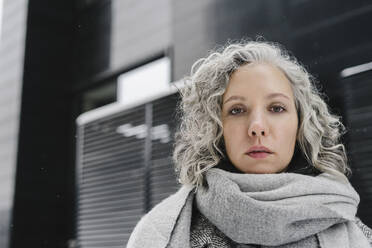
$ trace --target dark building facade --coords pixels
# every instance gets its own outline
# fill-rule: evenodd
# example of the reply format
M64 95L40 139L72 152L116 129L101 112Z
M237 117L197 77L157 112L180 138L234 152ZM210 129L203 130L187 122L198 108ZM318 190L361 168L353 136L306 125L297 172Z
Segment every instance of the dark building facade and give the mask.
M2 197L7 203L1 206L1 247L73 247L75 239L79 238L81 199L80 195L82 172L76 166L79 162L79 145L76 141L76 135L80 135L75 120L81 113L116 101L118 76L158 58L169 57L171 61L171 80L176 81L189 73L192 63L197 59L206 55L208 51L229 41L262 36L267 40L280 42L296 56L319 81L323 91L328 95L327 100L335 113L342 114L344 122L349 130L345 137L353 174L351 181L362 197L358 215L368 225L372 226L372 217L368 211L372 204L371 166L372 134L372 100L371 72L366 65L363 70L345 73L345 69L372 62L372 34L367 26L372 19L372 4L368 0L346 1L334 1L284 0L280 1L258 0L245 1L209 0L198 1L164 0L157 1L105 0L12 1L4 0L3 22L0 65L0 92L4 103L1 112L4 116L0 121L0 145L4 148L0 153L7 170L1 173L6 180ZM132 205L140 204L138 217L176 188L166 183L161 185L162 177L168 183L170 171L167 162L171 153L171 146L164 146L164 157L153 157L161 139L149 140L144 139L134 146L143 148L139 163L145 168L156 162L158 170L142 172L145 178L136 178L144 183L143 194ZM148 114L164 111L164 117L173 114L163 106L173 106L168 98L160 98L151 102L136 106L148 116L139 116L138 124L148 121L150 127L164 127L167 118ZM117 148L90 147L90 152L111 152L124 144L112 139L119 144ZM96 139L95 132L101 128L86 123L91 139ZM90 175L100 175L100 165L91 163ZM131 232L130 225L124 231L118 227L115 234L124 236ZM83 232L93 238L101 233L93 228ZM146 150L146 142L157 142L151 150ZM122 172L123 180L129 180L133 175ZM98 122L105 125L106 116ZM118 247L111 243L103 247ZM169 124L170 134L174 125ZM133 219L128 222L135 223L138 219ZM91 247L84 244L80 247ZM4 98L10 94L12 98ZM112 156L122 156L116 153Z

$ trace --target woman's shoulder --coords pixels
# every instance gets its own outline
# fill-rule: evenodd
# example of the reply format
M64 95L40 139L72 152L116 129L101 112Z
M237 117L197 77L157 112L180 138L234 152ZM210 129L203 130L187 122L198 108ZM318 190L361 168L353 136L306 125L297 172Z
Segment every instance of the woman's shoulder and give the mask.
M178 191L163 200L151 209L148 213L141 217L139 221L136 225L131 234L127 244L127 248L142 247L165 247L164 243L168 242L168 239L176 222L177 218L193 188L194 187L188 186L182 186Z

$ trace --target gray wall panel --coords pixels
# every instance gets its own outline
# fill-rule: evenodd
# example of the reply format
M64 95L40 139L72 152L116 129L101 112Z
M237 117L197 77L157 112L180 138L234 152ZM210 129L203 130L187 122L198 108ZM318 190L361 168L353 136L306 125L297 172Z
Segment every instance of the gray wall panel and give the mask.
M112 27L111 67L112 70L129 67L156 54L163 52L170 46L171 31L170 4L170 0L153 1L153 2L142 0L138 1L120 0L113 0Z
M1 163L0 168L0 247L8 247L9 233L10 226L9 226L12 204L14 188L14 176L15 170L19 120L19 112L21 92L25 35L26 29L27 0L4 0L3 5L3 10L0 49L0 145L0 159Z
M215 8L215 1L211 0L193 2L193 5L186 1L176 0L172 2L172 39L174 43L174 79L177 80L188 74L192 65L197 59L206 55L208 50L214 48L215 44L215 36L216 28L214 25L214 20L207 15L211 8Z
M372 156L371 152L372 148L372 104L371 100L372 84L372 72L365 72L348 78L342 79L341 84L344 94L344 102L346 106L346 119L345 123L348 129L347 137L349 138L348 148L349 160L353 173L351 180L358 193L361 193L361 204L359 205L358 212L360 218L366 223L372 223L371 206L372 208L372 169L371 164L372 160Z

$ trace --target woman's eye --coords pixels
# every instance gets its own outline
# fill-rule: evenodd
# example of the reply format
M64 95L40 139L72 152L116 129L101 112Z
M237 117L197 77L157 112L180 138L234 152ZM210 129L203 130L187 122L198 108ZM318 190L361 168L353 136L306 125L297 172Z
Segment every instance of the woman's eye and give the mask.
M230 110L229 113L233 115L239 114L245 111L241 108L234 108Z
M270 109L270 111L277 113L279 113L285 111L285 108L281 106L272 106Z

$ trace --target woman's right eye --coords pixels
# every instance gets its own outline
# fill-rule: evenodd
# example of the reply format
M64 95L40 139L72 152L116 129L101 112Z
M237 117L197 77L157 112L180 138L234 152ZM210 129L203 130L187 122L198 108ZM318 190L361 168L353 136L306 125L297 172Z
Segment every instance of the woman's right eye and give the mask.
M234 115L236 115L244 112L243 108L237 107L232 108L229 112L229 114Z

